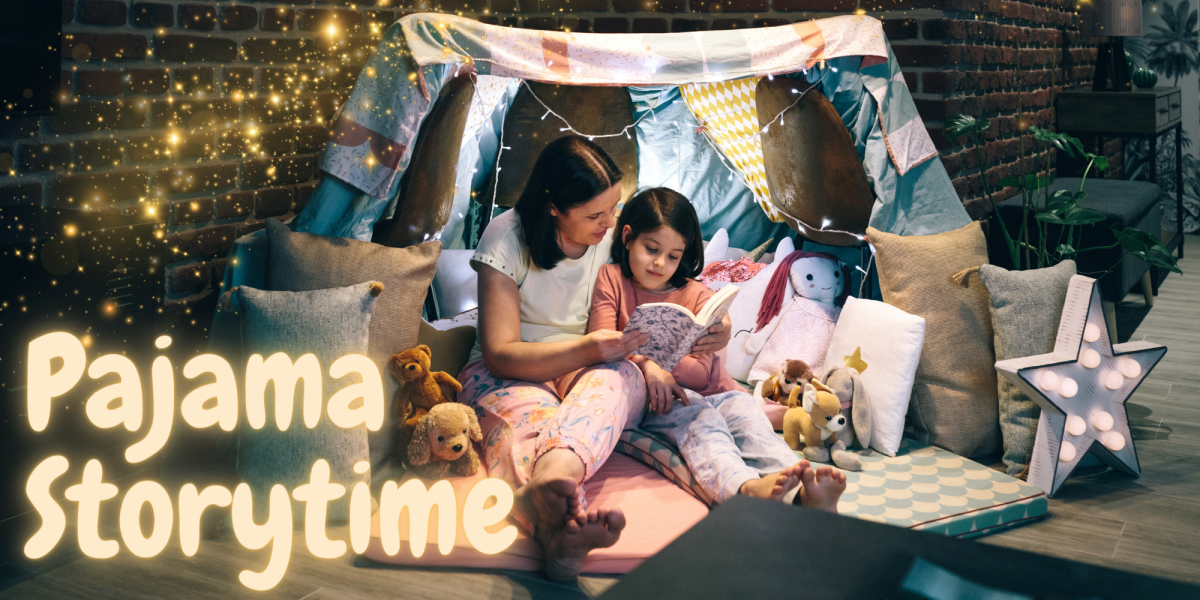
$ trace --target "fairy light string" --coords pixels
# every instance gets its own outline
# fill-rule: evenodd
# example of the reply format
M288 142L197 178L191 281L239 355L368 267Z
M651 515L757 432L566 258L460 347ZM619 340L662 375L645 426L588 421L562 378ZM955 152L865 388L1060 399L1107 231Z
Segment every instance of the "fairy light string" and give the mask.
M655 110L662 105L657 105L648 110L631 124L623 127L618 133L589 133L578 130L564 117L555 111L535 93L526 80L518 79L520 85L524 86L532 98L545 109L541 121L552 115L566 125L559 130L586 137L590 140L623 136L632 140L629 131L636 128L641 121L648 117L657 122ZM761 141L761 136L769 131L770 126L778 122L783 126L785 113L793 108L813 89L819 86L829 74L830 69L824 69L821 77L808 88L803 91L792 89L798 95L790 104L778 113L754 135L731 143L745 143L757 139ZM791 214L772 198L768 198L782 216L792 221L802 235L808 231L826 233L847 235L864 242L866 238L861 234L844 230L827 228L827 222L818 227L809 224ZM722 165L729 171L731 180L735 174L746 188L750 187L743 173L729 164L727 158L705 124L701 122L695 133L701 135L714 150ZM493 177L495 182L488 212L489 220L496 206L501 158L505 150L512 150L504 145L504 131L501 127L500 140ZM712 115L711 118L734 112L728 110L720 115Z

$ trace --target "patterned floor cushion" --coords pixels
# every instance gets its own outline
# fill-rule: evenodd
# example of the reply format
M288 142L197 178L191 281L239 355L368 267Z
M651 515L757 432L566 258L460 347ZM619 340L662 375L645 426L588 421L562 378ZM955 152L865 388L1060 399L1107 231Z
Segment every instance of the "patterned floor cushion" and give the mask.
M973 537L1039 519L1047 513L1047 500L1042 490L995 470L935 447L904 438L895 458L876 452L861 453L863 472L847 472L848 487L839 504L839 514L957 537ZM708 505L713 503L702 491L673 444L661 436L639 429L630 429L623 432L616 450L650 466L687 492Z

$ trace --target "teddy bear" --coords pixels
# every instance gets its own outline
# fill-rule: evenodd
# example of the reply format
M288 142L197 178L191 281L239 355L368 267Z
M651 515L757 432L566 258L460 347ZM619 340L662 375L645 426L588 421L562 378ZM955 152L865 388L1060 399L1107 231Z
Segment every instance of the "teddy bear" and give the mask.
M747 381L753 384L770 376L775 367L787 358L803 360L815 373L821 371L842 306L849 295L849 268L834 256L826 253L797 251L787 256L773 274L762 299L756 323L756 331L745 339L744 350L757 356L747 376Z
M771 401L788 407L789 396L796 386L802 387L815 376L807 363L802 360L785 360L780 366L777 373L762 381L757 384L753 394L756 400L763 401Z
M785 442L793 449L799 449L802 443L804 457L813 462L829 462L832 454L836 466L849 471L861 471L861 462L858 457L847 451L845 442L838 439L838 433L846 427L848 420L842 413L842 403L832 390L814 378L801 394L795 387L789 397L789 405L794 406L785 413L783 422ZM798 406L794 405L798 396L802 398Z
M474 410L467 406L453 402L447 402L432 407L417 423L407 450L408 461L420 478L441 479L450 474L462 476L474 475L480 467L480 461L472 443L482 440L481 428Z
M413 432L421 418L436 405L452 401L443 390L443 385L457 392L461 391L462 386L455 378L444 372L430 372L431 352L429 347L423 344L394 355L388 360L388 369L401 383L394 400L394 413L401 422L396 448L402 449L407 448Z

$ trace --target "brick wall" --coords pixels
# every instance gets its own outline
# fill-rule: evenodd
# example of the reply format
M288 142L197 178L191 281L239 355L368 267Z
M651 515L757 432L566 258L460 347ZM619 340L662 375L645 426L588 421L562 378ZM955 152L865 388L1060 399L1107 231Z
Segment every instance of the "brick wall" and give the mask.
M510 26L602 32L664 32L772 26L856 11L855 0L460 0L396 6L401 0L301 0L297 1L63 0L62 97L60 114L53 117L8 118L0 121L0 167L11 165L0 181L0 205L17 203L168 216L167 310L185 311L196 300L210 297L225 268L224 257L234 238L260 228L265 218L301 210L314 189L317 157L326 139L326 124L344 98L380 34L398 15L419 10L441 10ZM941 120L957 111L992 119L994 133L985 151L999 165L986 174L997 181L1017 160L1023 124L1052 125L1051 85L1085 81L1091 76L1095 45L1073 31L1072 0L862 0L862 9L882 20L914 96L957 189L973 214L982 213L980 170L973 157L941 135ZM1018 114L1014 67L1019 53L1024 70L1023 112Z

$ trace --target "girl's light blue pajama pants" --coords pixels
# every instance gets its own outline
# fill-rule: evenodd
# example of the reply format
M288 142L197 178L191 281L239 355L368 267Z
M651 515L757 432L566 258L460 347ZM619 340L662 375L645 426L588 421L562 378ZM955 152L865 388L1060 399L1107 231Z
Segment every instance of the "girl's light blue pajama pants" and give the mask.
M669 412L663 416L647 410L641 422L641 428L663 435L674 442L699 485L716 502L724 502L738 493L745 483L771 473L779 472L799 461L800 457L776 434L762 409L750 394L738 390L706 397L686 389L691 406L684 406L677 398Z

